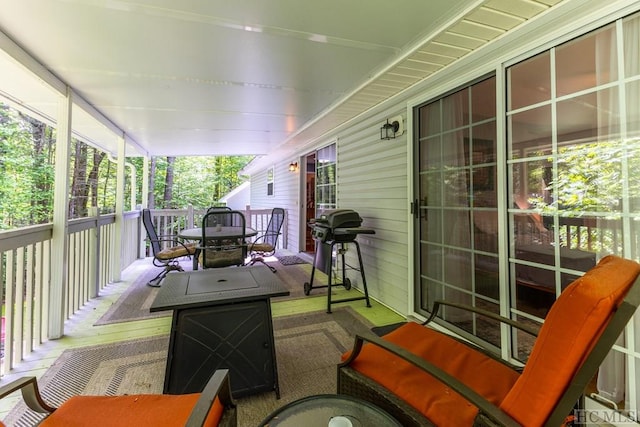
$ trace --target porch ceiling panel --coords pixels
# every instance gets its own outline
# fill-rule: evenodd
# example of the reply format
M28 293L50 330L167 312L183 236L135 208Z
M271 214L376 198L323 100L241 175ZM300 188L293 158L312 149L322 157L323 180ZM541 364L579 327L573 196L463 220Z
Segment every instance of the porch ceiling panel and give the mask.
M298 150L349 120L379 104L553 6L563 0L369 0L365 2L272 0L268 1L175 0L0 0L0 30L63 83L123 132L126 140L136 143L130 153L157 155L267 154L253 163L274 162L268 157ZM13 51L10 58L0 54L0 97L3 93L15 103L55 119L56 102L51 102L52 94L37 78L25 79L23 69L14 65L24 54ZM106 126L91 122L91 115L78 113L74 119L80 136L115 154L115 143Z

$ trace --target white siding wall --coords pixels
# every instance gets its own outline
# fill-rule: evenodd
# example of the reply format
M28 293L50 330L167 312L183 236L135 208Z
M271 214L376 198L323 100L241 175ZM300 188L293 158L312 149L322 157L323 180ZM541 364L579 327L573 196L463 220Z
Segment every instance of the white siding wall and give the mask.
M379 130L386 119L400 114L405 118L405 129L411 127L411 120L407 120L407 105L411 108L490 72L499 71L504 64L527 56L544 48L545 43L559 44L558 39L567 39L638 9L638 2L630 0L613 0L605 6L600 2L591 0L575 0L542 16L494 43L467 56L442 73L437 73L391 100L373 109L361 118L330 133L315 144L309 141L309 149L296 155L304 155L337 139L338 167L338 207L357 210L364 219L364 226L375 228L377 234L373 236L362 235L358 237L362 249L368 286L372 297L402 314L410 314L411 271L413 266L410 237L411 226L408 222L411 192L408 186L409 158L407 137L411 138L411 131L396 140L384 141L379 140ZM252 176L251 204L257 207L282 206L288 210L290 228L289 249L297 251L300 231L299 214L299 172L294 174L287 171L288 164L297 159L287 158L276 166L275 197L266 197L266 170ZM349 263L355 265L358 260L350 255Z
M387 118L402 114L406 124L406 104L400 104L393 109L361 121L337 135L337 207L356 210L364 220L363 226L372 228L376 231L376 235L361 235L357 238L360 243L368 289L371 297L404 315L408 313L409 268L408 257L408 216L409 200L407 184L407 133L393 140L380 141L380 128ZM266 170L251 176L251 206L256 208L279 206L287 209L289 224L289 250L299 252L299 234L304 231L300 226L299 185L299 171L294 173L288 171L288 164L297 159L288 159L275 167L275 196L266 196ZM351 266L358 266L355 245L348 250L347 263ZM361 287L361 275L356 271L346 270L355 287ZM316 145L315 149L325 146L334 139L326 139Z
M375 235L359 235L357 239L361 247L365 275L370 296L401 313L406 315L409 285L408 270L408 251L407 224L409 200L407 184L407 146L406 133L396 139L385 141L380 140L380 128L388 116L405 115L405 109L389 111L362 121L339 135L337 148L338 172L338 207L356 210L364 220L363 226L372 228L376 231ZM357 254L354 246L348 253L348 265L358 266ZM357 288L361 283L359 272L352 271L348 275Z
M265 170L251 176L251 182L250 205L252 209L264 209L268 208L281 207L286 210L288 224L287 249L295 253L299 252L299 187L300 171L292 172L288 170L289 163L296 159L289 159L285 162L274 165L274 196L267 196L267 171Z

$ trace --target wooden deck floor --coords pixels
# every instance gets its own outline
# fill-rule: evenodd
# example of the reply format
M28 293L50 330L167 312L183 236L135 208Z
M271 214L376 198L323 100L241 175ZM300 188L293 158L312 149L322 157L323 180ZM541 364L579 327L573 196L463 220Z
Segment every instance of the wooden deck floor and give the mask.
M35 376L39 379L62 353L66 349L83 347L168 334L170 330L171 317L167 317L105 325L93 326L96 322L118 299L121 294L148 268L152 268L150 260L139 260L123 272L121 282L110 284L102 290L99 297L91 301L72 318L67 321L65 327L66 334L63 338L46 342L16 366L11 372L0 380L2 384L23 376ZM282 316L326 309L326 294L305 298L272 303L272 312L274 317ZM372 308L366 308L362 300L340 304L349 305L376 326L389 324L404 320L398 314L372 300ZM0 419L4 419L13 406L21 399L19 392L0 400Z

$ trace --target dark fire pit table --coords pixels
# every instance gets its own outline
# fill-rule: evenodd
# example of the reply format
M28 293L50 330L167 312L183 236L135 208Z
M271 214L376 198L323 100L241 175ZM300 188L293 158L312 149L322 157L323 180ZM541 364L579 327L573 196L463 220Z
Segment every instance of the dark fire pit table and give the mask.
M230 380L233 397L268 391L276 391L276 398L280 398L270 302L271 297L290 295L280 279L265 266L261 266L214 269L168 274L150 308L151 312L173 310L173 315L163 393L178 394L201 392L208 378L218 369L225 368L230 370Z

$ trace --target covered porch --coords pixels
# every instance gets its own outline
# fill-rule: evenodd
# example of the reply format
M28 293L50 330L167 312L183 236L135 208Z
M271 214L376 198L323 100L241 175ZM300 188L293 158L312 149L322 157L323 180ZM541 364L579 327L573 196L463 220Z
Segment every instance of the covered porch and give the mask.
M109 285L123 281L121 274L132 265L151 256L147 235L141 220L141 211L131 211L124 214L120 222L115 215L99 215L69 222L68 233L65 237L67 250L64 256L69 262L68 280L61 294L55 299L47 285L55 268L51 263L52 225L35 226L0 233L3 252L7 258L2 267L5 275L2 298L4 302L2 337L3 357L0 363L1 375L8 374L43 342L66 336L67 322L87 304L100 297ZM197 226L206 210L190 207L180 210L153 210L152 219L160 235L177 234L180 230ZM244 212L249 226L257 230L266 230L271 209L252 210L248 205ZM62 327L61 333L54 338L50 333L53 323ZM278 249L286 249L286 237L279 240ZM63 318L59 319L52 317L54 312L62 312ZM61 306L52 307L56 300ZM286 215L283 230L287 229Z
M61 376L58 369L63 366L62 360L68 363L68 355L61 357L67 350L89 350L97 348L90 357L100 359L100 350L113 353L113 344L121 347L135 343L143 346L151 340L156 339L167 344L171 323L171 315L142 320L96 325L136 280L155 269L149 259L142 259L135 262L123 271L122 281L105 286L99 297L91 300L65 322L66 332L63 338L43 343L16 365L12 372L4 376L3 381L9 381L24 376L34 376L51 381L54 374ZM310 394L330 393L336 390L309 387L309 383L318 382L318 374L335 383L335 372L325 376L323 363L326 359L338 363L334 346L328 346L326 356L316 353L311 360L300 360L292 365L286 356L281 357L279 370L281 399L277 400L273 391L238 399L239 409L239 426L254 426L272 411L297 398L305 391ZM124 352L115 357L109 354L104 355L103 365L122 364L118 367L100 367L96 369L89 363L86 369L76 373L80 379L90 374L107 376L101 386L107 388L110 381L118 385L120 393L133 393L137 392L162 393L167 348L148 354L142 352L136 358L151 357L151 361L129 361L124 358L131 355ZM331 321L332 315L325 313L326 298L323 292L308 297L284 301L271 301L276 333L280 324L290 318L310 318L316 331L323 331L323 322ZM403 318L375 301L372 308L366 308L364 303L350 302L334 308L334 315L341 316L347 307L375 326L398 322ZM21 396L15 395L0 401L0 419L24 422L36 414L24 415L21 403ZM133 379L133 385L125 380L118 384L117 377L108 376L112 369L120 369ZM276 334L276 351L284 351L289 340ZM308 358L309 354L300 349L286 349L297 353L297 357ZM301 365L310 364L316 365L307 372L301 372ZM345 341L348 336L343 331L338 331L340 340ZM71 384L57 390L62 397ZM49 392L56 387L44 380L43 385L48 384ZM50 399L55 400L58 395L54 392ZM139 375L141 369L149 370L144 374ZM100 386L90 383L96 391ZM348 335L349 345L353 337ZM283 334L292 333L284 329ZM295 333L302 334L298 328Z
M609 252L638 261L637 147L640 133L637 107L639 71L636 51L639 3L632 0L504 0L409 1L401 8L388 2L358 5L276 2L277 6L236 8L220 2L185 1L179 6L153 1L35 1L8 5L0 20L0 97L13 108L54 126L57 133L55 208L52 223L1 233L0 246L7 262L3 268L9 304L5 309L5 356L0 373L9 376L42 345L65 340L75 317L115 284L145 255L138 207L147 199L124 195L129 157L143 157L141 194L148 192L150 157L249 154L257 156L243 171L251 180L251 205L262 208L285 207L288 220L285 248L297 255L308 248L307 221L323 209L354 208L378 234L362 238L365 263L373 298L403 317L428 317L434 294L490 307L493 312L542 325L547 309L568 282ZM70 139L78 138L106 152L118 166L118 191L114 214L67 220ZM634 414L640 406L640 319L637 315L612 353L605 399L621 402ZM602 161L608 140L626 146L615 159L624 165L604 183L594 178L586 180L598 199L610 196L598 210L580 190L566 184L564 167L589 157L561 158L564 148L584 147ZM521 360L520 343L506 327L487 337L506 360ZM478 332L475 325L459 327L445 318L442 326L466 337ZM454 127L437 132L436 107L451 114L442 120ZM578 209L563 209L560 192L578 200ZM532 310L520 300L524 292L541 305ZM387 140L380 132L390 122L399 126ZM308 206L310 190L328 196L310 201L327 203ZM333 154L330 164L323 163L325 151ZM440 148L455 145L458 155ZM569 91L557 90L564 78ZM586 262L571 264L572 254Z

